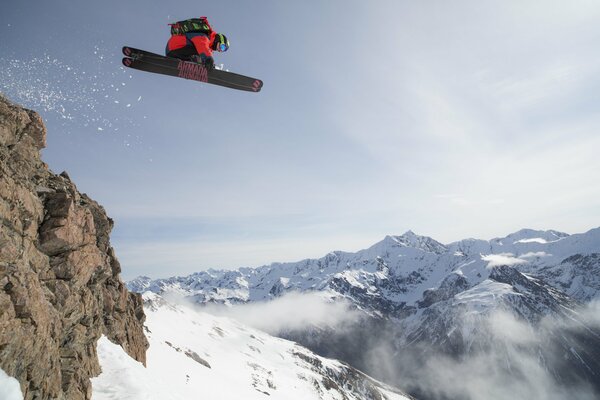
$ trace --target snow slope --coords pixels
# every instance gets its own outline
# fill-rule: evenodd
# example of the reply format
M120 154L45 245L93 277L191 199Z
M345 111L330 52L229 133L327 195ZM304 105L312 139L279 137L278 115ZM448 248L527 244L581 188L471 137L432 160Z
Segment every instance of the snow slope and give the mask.
M147 368L127 356L122 349L104 337L99 341L98 352L103 373L93 380L93 400L185 399L192 398L223 399L320 399L325 400L410 399L395 389L378 382L350 367L337 361L320 357L295 343L273 337L232 320L199 312L187 307L170 304L158 295L149 292L144 294L147 334L150 345L147 355Z
M5 400L23 400L23 395L19 383L15 378L9 376L0 368L0 399Z

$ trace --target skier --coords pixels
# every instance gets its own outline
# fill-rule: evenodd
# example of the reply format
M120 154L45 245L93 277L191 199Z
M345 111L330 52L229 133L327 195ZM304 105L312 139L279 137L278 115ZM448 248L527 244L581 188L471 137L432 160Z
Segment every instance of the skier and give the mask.
M229 42L224 34L216 33L209 24L207 17L200 17L181 21L171 24L171 37L166 46L165 53L167 57L177 58L182 60L195 62L203 64L206 68L210 69L214 68L213 51L223 52L228 50L229 46Z

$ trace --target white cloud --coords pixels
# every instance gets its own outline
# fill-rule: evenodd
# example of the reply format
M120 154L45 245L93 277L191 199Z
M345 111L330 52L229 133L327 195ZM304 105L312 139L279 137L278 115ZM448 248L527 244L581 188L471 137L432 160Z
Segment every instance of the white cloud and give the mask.
M522 321L517 320L513 315L503 311L496 311L489 316L488 321L491 332L497 339L509 342L516 345L531 345L537 342L539 339L538 335L532 326Z
M502 265L510 266L524 264L528 261L518 258L514 257L513 253L501 253L497 254L482 255L481 259L488 262L487 268L491 268L497 266L504 266Z
M414 343L400 351L393 351L393 338L384 339L370 350L371 365L378 376L383 376L405 388L417 389L426 397L497 400L528 399L560 400L567 399L590 400L597 399L597 393L588 383L581 381L558 381L547 368L554 353L552 342L563 333L600 327L599 309L597 303L579 312L579 321L587 321L587 327L569 319L546 318L535 328L506 312L498 311L478 319L478 330L487 342L478 344L467 356L455 358L430 351L429 347Z
M210 306L202 307L202 310L219 315L224 315L240 321L245 324L272 334L277 334L283 331L292 331L313 326L321 328L341 328L345 325L357 321L360 317L360 313L349 308L349 304L343 301L330 301L320 293L289 293L281 297L267 302L257 302L241 305L235 305L230 307L218 306Z
M505 253L484 255L480 256L483 261L487 261L488 263L487 267L490 268L503 265L510 266L525 264L531 261L530 259L546 257L551 256L548 253L541 251L537 252L530 252L522 254L517 257L511 253Z

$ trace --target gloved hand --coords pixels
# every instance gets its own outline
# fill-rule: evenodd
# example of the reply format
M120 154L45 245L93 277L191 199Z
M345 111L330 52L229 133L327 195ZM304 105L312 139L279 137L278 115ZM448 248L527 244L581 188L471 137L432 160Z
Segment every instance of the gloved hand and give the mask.
M203 54L201 55L202 63L207 69L213 69L214 67L214 58L211 56L207 56Z
M196 63L201 64L206 68L209 69L213 69L214 67L214 60L212 56L207 56L203 53L199 55L194 55L190 56L190 61L192 61Z

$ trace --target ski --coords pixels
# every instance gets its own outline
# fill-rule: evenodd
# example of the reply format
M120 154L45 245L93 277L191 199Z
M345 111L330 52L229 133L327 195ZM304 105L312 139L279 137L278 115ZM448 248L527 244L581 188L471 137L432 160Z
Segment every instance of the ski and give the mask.
M261 80L230 72L216 69L208 69L200 64L196 63L163 56L150 52L125 46L122 50L125 56L122 61L124 66L144 71L177 77L245 91L255 92L259 92L264 84Z

